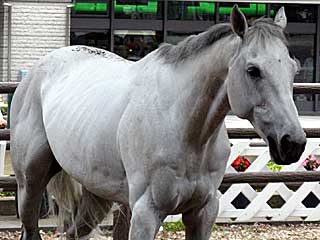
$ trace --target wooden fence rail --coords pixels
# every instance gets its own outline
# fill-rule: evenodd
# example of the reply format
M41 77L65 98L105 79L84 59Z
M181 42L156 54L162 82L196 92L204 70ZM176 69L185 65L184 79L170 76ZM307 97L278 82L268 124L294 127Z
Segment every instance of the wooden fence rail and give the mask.
M229 137L229 138L234 139L245 139L260 138L260 137L255 131L253 128L229 128L227 129ZM320 138L320 128L304 128L307 138ZM0 140L10 141L10 130L8 129L0 129Z
M299 182L311 182L320 181L320 172L318 171L310 171L306 172L305 171L301 172L251 172L237 173L233 173L225 174L223 180L223 184L246 183L255 183L253 184L259 183L284 182L288 183Z
M277 182L293 183L300 182L298 183L307 182L315 182L320 181L320 172L246 172L242 173L233 173L225 174L223 180L222 185L234 184L239 183L250 183L255 184ZM14 191L17 187L16 181L15 177L0 177L0 187L6 190Z
M320 83L294 83L294 94L320 94ZM19 83L20 82L0 82L0 94L13 93L14 93L15 90Z
M20 82L0 82L0 94L5 94L14 93L14 92L16 89L19 83Z

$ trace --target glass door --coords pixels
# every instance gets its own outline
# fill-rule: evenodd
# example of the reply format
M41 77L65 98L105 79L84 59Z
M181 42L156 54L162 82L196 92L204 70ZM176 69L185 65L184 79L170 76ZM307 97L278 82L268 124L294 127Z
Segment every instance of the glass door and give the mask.
M288 22L287 29L290 35L289 40L289 48L292 54L299 60L301 67L299 74L295 78L295 82L300 83L311 83L315 82L315 49L316 31L317 9L317 5L285 4L271 4L270 9L270 16L274 17L276 13L281 6L285 7ZM295 94L294 99L295 103L300 113L310 114L315 112L315 95L311 94Z

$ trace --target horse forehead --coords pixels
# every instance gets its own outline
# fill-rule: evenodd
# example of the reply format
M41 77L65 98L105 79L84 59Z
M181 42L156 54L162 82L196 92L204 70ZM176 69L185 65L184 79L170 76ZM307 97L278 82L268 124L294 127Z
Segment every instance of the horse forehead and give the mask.
M248 45L246 49L245 50L245 55L248 61L267 62L273 61L276 60L281 60L287 58L288 54L288 50L286 46L280 39L275 39L277 40L265 42L265 44L256 44Z
M266 47L250 46L243 51L243 57L245 58L245 62L255 64L253 63L262 64L266 64L283 63L287 62L285 61L288 57L288 51L287 47L283 44L282 45L276 44L275 45L271 45Z

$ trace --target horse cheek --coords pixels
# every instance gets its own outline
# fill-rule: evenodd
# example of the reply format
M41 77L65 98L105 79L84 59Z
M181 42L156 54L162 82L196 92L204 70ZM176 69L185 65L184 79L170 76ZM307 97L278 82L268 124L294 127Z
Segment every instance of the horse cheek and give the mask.
M247 84L243 81L241 81L241 78L237 77L236 78L237 74L232 74L236 77L230 77L228 78L227 89L228 98L231 109L234 114L241 118L247 118L253 106L252 107L252 102L250 102L250 95L248 89L250 89L250 86L246 86Z

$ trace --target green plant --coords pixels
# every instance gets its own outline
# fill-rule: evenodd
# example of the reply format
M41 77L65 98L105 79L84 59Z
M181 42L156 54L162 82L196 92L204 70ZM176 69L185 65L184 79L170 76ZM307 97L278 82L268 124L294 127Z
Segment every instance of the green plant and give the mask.
M0 197L8 197L15 196L15 192L0 192Z
M166 231L174 232L183 231L185 230L185 226L181 220L180 221L174 222L166 222L162 224L163 230ZM215 224L213 227L213 231L217 231L219 228L219 226Z
M180 220L181 221L173 222L166 222L162 224L162 226L165 231L169 231L174 232L181 231L185 230L185 227L182 221Z
M282 170L283 166L284 165L279 165L271 161L269 161L267 165L268 168L274 172L278 172Z
M216 224L214 224L213 229L213 231L218 231L219 230L219 226Z

